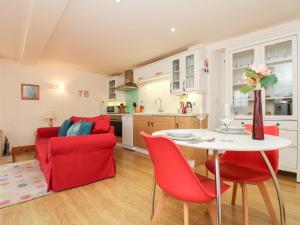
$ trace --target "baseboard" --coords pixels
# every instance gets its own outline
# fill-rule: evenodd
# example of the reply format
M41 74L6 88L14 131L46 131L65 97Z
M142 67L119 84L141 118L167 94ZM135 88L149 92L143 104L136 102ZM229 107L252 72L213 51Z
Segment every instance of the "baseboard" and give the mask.
M21 154L26 152L35 151L35 145L30 145L26 146L23 146L13 147L11 151L13 155L16 154Z
M149 155L148 151L145 149L137 147L133 147L133 149L134 151L148 155Z

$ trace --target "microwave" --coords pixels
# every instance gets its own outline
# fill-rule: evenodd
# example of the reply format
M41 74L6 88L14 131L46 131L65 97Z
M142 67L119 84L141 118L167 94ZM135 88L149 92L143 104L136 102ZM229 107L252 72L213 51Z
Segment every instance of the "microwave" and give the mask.
M118 106L107 106L107 111L106 109L107 113L120 113L120 107Z

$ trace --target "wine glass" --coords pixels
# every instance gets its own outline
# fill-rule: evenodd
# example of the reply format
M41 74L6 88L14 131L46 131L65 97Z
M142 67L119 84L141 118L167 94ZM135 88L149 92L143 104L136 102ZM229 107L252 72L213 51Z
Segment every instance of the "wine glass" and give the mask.
M221 123L225 126L225 129L226 139L220 141L228 142L232 142L232 140L230 140L227 138L228 136L229 127L233 119L233 107L231 105L227 104L224 105L224 110L223 115L220 119Z

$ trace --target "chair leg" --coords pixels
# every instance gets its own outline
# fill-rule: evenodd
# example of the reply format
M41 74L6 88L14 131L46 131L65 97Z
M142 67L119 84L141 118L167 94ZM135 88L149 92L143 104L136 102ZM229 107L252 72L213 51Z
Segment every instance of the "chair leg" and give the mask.
M233 186L232 196L231 205L235 205L236 200L237 190L238 183L236 181Z
M207 206L210 218L213 225L216 225L216 213L215 202L213 201L211 201L207 203Z
M258 183L258 186L262 196L265 203L270 216L272 221L273 225L277 225L279 224L273 207L269 196L265 185L262 181L261 183Z
M184 202L183 208L184 214L184 225L189 225L189 213L188 206L187 202Z
M248 225L249 223L248 207L248 203L247 190L247 184L245 183L241 183L242 192L243 208L243 217L244 225Z
M153 216L151 221L151 225L157 225L158 223L160 214L167 198L167 194L166 193L162 191L161 195L156 208Z

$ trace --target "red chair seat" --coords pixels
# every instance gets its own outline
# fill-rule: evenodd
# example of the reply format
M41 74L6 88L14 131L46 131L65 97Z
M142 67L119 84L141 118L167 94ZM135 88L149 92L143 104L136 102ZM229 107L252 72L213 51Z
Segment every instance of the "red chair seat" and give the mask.
M203 187L207 193L215 198L216 198L216 194L215 181L199 174L195 173L198 179L201 183ZM221 193L224 193L230 186L226 184L222 183L221 186Z
M220 172L221 178L228 181L237 182L258 182L265 181L271 178L270 174L268 174L265 172L260 171L237 165L229 162L223 161L221 159L220 164ZM210 172L215 173L215 164L213 160L209 160L205 163L207 167Z

